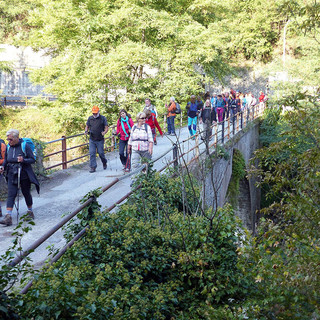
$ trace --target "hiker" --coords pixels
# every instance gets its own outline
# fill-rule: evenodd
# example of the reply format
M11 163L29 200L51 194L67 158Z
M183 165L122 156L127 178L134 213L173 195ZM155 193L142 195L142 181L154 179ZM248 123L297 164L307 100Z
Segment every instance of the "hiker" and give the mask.
M260 90L259 103L259 107L262 108L264 107L266 102L268 99L268 97L261 91Z
M126 167L128 156L128 141L130 136L131 130L134 125L133 121L125 109L121 109L119 114L119 118L117 122L116 136L117 135L119 135L119 150L120 160L123 166L123 170L129 171L130 168L128 166Z
M197 122L199 111L197 107L196 99L195 95L192 95L190 98L190 102L188 102L187 106L186 106L188 118L188 127L190 135L190 136L194 136L196 134Z
M154 113L153 113L149 110L148 110L145 112L146 116L146 125L147 123L150 127L152 132L153 137L154 145L157 145L156 134L156 128L157 128L161 136L162 137L163 137L163 133L159 124Z
M130 137L128 143L128 153L132 152L131 161L131 166L133 169L138 167L140 163L143 158L151 160L153 148L153 141L152 132L150 126L145 123L146 119L146 114L143 112L139 112L136 118L137 122L132 128Z
M145 111L149 110L153 113L155 114L155 115L157 119L158 115L156 108L152 103L151 105L151 101L148 97L146 100L145 98L145 106L143 112L147 112Z
M176 114L175 112L176 110L176 106L175 99L174 97L170 97L170 100L169 105L165 104L165 108L166 107L168 112L167 115L167 130L168 130L167 134L170 135L175 136L175 129L174 122Z
M104 136L108 131L108 124L106 118L100 114L98 106L93 106L92 111L92 116L89 117L86 124L85 131L86 135L89 130L90 136L89 143L90 165L90 173L95 173L97 165L96 158L96 153L98 153L103 165L103 170L107 169L107 160L104 153Z
M4 140L0 139L0 166L2 166L4 161L6 149L6 145ZM0 200L0 217L2 217L2 213L1 202Z
M17 196L20 187L28 209L27 212L27 219L34 219L34 215L32 207L33 201L30 190L31 190L31 184L35 184L37 192L39 193L40 187L39 183L33 171L31 164L35 163L34 153L28 143L23 142L23 140L19 138L19 131L15 129L11 129L6 133L8 144L6 150L3 164L0 168L0 174L6 171L6 178L8 185L8 192L6 214L4 218L0 220L0 224L8 226L12 225L12 212L16 196ZM21 181L18 181L19 177Z
M218 118L218 122L221 123L223 121L225 109L225 101L222 96L222 94L219 94L218 97L216 104L216 111Z
M212 127L212 112L214 112L214 109L212 108L210 99L207 99L205 102L204 106L201 111L200 116L200 123L203 123L203 135L201 138L202 140L209 141L210 138L212 134L212 130L211 125Z

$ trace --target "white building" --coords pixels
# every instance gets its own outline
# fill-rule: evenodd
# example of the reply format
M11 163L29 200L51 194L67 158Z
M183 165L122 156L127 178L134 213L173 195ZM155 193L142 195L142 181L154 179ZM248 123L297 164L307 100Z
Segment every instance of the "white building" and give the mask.
M8 96L28 96L45 95L42 91L44 87L37 85L33 85L29 79L29 72L33 69L41 68L50 62L50 57L46 56L44 51L35 52L29 47L24 48L22 47L17 48L11 45L0 44L0 61L6 61L11 62L13 66L13 70L12 74L0 71L0 94Z

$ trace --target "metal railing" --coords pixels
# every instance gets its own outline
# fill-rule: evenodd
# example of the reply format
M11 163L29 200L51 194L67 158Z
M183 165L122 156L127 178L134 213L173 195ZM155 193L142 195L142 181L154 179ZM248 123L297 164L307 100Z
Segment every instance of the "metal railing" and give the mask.
M87 149L89 145L88 136L84 133L74 134L76 135L66 136L62 136L61 138L44 143L47 145L60 144L53 151L43 156L43 163L49 162L54 156L59 155L61 160L56 161L56 163L45 166L44 169L47 170L53 169L57 167L61 167L63 169L67 169L69 164L76 161L83 159L89 156L88 152L83 153L79 150L83 149ZM112 133L115 129L117 125L111 125L109 128L108 135L105 139L105 151L109 152L114 151L117 147L117 139ZM73 145L71 140L84 136L87 141L84 143ZM163 114L163 131L166 132L166 122L167 116ZM76 150L76 156L69 159L69 151ZM183 119L182 114L180 114L179 124L181 128ZM70 143L67 142L70 141Z
M211 128L213 132L209 140L213 139L213 143L209 144L209 148L216 148L219 143L223 144L228 141L244 128L251 122L261 116L264 110L264 105L256 105L249 109L239 112L239 113L228 118L219 123L214 124ZM191 160L181 166L188 166L191 162L196 160L205 152L209 142L201 139L204 131L198 131L195 136L191 136L183 141L179 141L176 135L176 141L172 141L172 147L164 153L159 156L150 162L153 163L158 161L172 151L172 161L170 161L162 168L157 171L161 172L173 164L176 168L182 160L189 153L194 150L197 150ZM80 212L94 201L95 197L91 197L84 203L71 213L63 218L59 223L52 228L25 250L19 253L19 255L10 262L10 266L13 267L18 264L27 256L31 253ZM51 265L58 260L66 251L70 247L85 234L88 226L82 230L53 257L50 262ZM137 169L126 175L116 178L101 190L103 194L119 182L140 172L149 165L144 164ZM106 211L110 211L125 200L134 192L142 186L140 185L112 204ZM32 285L33 279L21 290L22 294L26 293ZM188 147L191 141L195 144L186 151L182 151L182 146L187 143ZM58 141L62 141L60 138Z

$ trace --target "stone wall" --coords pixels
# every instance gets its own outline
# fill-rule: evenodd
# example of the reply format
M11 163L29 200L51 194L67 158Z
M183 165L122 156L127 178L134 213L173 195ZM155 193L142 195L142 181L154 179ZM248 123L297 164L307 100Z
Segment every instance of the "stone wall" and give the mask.
M226 144L226 152L229 158L222 157L216 159L211 170L207 174L205 180L205 202L207 206L214 206L222 207L227 201L227 192L232 173L232 168L233 150L238 149L242 154L245 160L246 166L249 169L250 160L253 156L254 151L259 148L259 122L255 122L251 127L247 127L244 131L240 132ZM255 232L256 216L256 211L260 209L260 190L255 186L256 182L256 178L251 178L240 182L241 190L238 201L239 205L235 210L237 215L243 220L245 226ZM193 174L199 178L201 177L198 166L194 164L192 170Z

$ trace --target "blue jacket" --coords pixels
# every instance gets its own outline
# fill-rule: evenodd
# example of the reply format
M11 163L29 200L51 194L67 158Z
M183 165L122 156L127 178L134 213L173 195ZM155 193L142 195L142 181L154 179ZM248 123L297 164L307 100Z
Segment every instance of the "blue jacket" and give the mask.
M219 99L221 98L217 99L216 106L216 108L224 108L225 106L225 100L224 102L223 98Z

